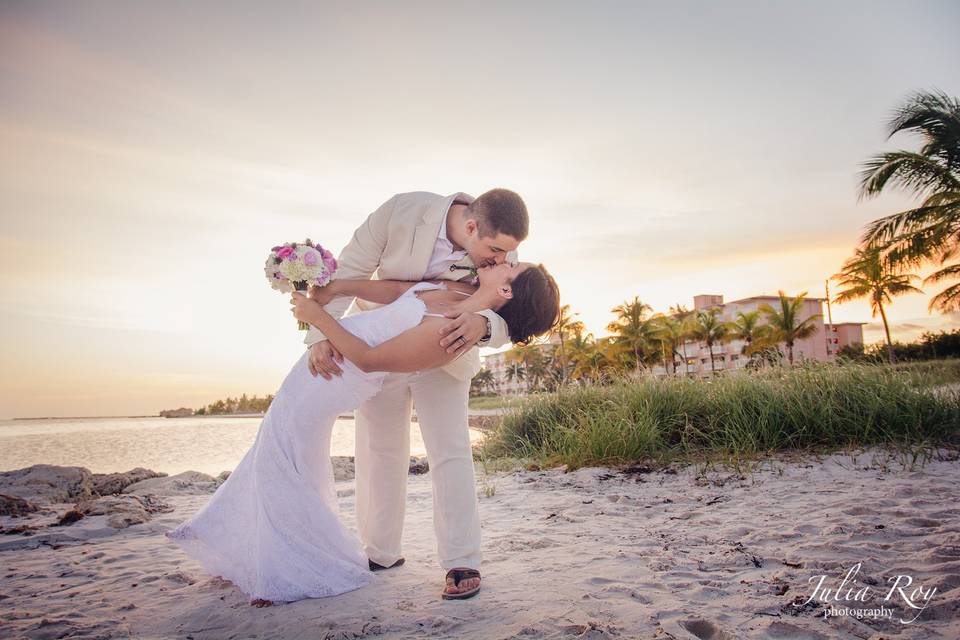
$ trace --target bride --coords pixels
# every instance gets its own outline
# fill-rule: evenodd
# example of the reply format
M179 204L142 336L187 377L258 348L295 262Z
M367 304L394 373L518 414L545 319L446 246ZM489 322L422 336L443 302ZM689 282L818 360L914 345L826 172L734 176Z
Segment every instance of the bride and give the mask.
M512 342L523 343L550 330L559 315L559 293L555 282L542 265L507 263L478 269L479 287L457 282L413 282L369 280L335 280L307 296L294 292L291 299L293 316L319 328L344 357L343 374L330 380L310 375L307 350L288 373L264 417L253 444L233 472L194 516L166 534L209 573L230 580L258 606L335 595L362 587L373 579L361 541L340 521L330 455L331 432L336 419L376 394L386 372L413 372L442 366L455 357L439 345L439 328L447 322L443 314L494 310L505 320ZM323 309L323 305L341 294L385 305L336 320Z

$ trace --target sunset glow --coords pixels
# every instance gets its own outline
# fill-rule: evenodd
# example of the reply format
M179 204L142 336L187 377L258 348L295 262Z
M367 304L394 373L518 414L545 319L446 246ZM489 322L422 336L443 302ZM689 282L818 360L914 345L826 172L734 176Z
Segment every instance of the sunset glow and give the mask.
M556 277L564 300L596 334L604 333L612 307L636 295L659 312L706 292L734 299L783 291L824 297L824 283L851 254L865 223L914 203L894 194L858 203L857 174L866 157L887 149L912 147L909 139L884 140L886 119L906 93L929 86L960 95L959 4L926 2L922 11L903 3L493 3L456 8L447 3L209 3L5 2L0 8L0 319L0 416L142 415L177 406L198 407L228 395L272 393L304 348L284 296L268 288L261 268L268 249L278 242L309 237L338 252L367 215L397 191L480 192L502 185L523 195L531 215L531 237L520 246L520 258L544 263ZM927 313L933 289L896 299L888 311L894 339L912 340L924 331L960 328L960 316ZM865 301L831 307L834 321L865 321L866 342L879 342L883 329Z

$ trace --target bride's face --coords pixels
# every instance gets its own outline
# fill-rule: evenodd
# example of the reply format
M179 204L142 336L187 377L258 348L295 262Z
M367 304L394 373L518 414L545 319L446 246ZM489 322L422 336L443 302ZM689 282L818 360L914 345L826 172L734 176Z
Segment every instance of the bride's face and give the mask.
M490 266L480 267L477 271L481 287L495 288L502 293L506 293L508 298L512 295L511 288L512 282L524 271L533 265L525 261L514 265L506 263Z

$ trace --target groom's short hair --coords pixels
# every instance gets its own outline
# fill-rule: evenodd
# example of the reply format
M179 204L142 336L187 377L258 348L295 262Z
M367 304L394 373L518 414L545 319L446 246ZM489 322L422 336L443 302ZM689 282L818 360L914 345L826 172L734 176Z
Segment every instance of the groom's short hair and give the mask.
M522 241L527 237L529 222L527 210L524 202L518 194L507 189L498 188L487 191L475 199L468 207L468 216L472 216L477 221L480 236L485 237L495 236L500 233L511 236L518 241Z

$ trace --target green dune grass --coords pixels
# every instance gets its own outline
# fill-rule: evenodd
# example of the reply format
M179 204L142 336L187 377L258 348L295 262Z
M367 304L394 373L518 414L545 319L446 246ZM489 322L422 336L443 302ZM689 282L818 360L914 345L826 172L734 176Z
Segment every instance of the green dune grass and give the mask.
M525 458L574 467L593 465L615 465L645 460L665 462L673 459L732 458L749 457L787 450L818 450L872 445L915 446L960 444L960 390L937 387L960 379L960 360L897 366L808 362L800 366L716 378L708 381L679 378L644 379L586 388L568 388L559 392L533 397L512 408L484 443L483 454L487 457Z

